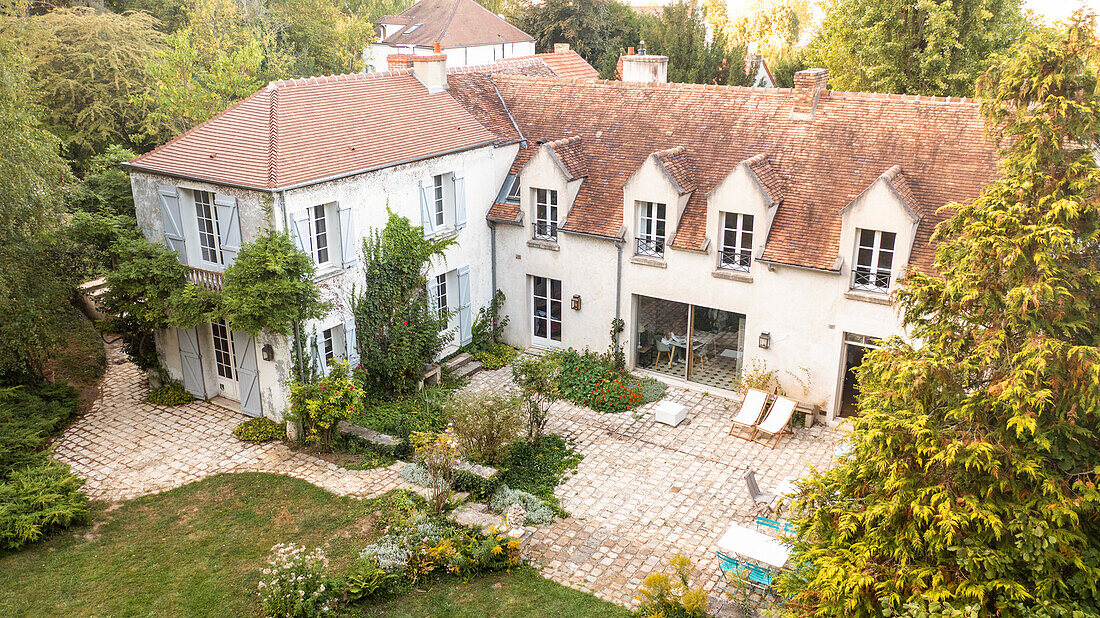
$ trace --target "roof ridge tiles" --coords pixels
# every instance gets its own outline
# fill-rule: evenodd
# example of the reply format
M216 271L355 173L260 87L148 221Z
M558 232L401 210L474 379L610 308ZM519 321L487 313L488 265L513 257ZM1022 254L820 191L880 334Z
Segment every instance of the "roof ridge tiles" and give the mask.
M282 88L343 82L368 79L412 75L412 69L397 69L371 72L348 73L283 79L270 81L266 87L267 91Z

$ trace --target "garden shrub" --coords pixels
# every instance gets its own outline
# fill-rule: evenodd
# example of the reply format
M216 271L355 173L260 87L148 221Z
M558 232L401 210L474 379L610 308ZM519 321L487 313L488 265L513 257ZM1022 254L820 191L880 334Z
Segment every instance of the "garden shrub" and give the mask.
M344 361L334 361L329 366L329 373L317 383L310 384L296 383L291 385L291 417L302 422L304 437L307 442L319 444L320 448L325 451L331 450L332 436L339 421L349 418L353 414L360 397L351 378L348 363Z
M178 382L170 382L152 390L145 397L145 402L156 405L169 406L179 405L189 403L194 400L194 396L184 388L182 384Z
M85 481L72 474L68 466L39 453L35 463L10 472L4 482L0 483L0 546L6 549L17 549L41 539L53 531L87 521L89 513L88 499L80 489Z
M506 485L502 485L492 497L489 504L490 508L495 512L502 514L506 514L509 508L514 504L519 504L526 510L525 523L536 525L550 524L554 518L554 510L532 493L511 489Z
M244 441L253 442L264 442L272 440L278 440L286 437L286 430L285 423L276 422L266 417L259 417L251 419L240 424L234 428L233 432L236 437Z
M561 397L558 378L560 367L557 359L550 355L540 357L519 359L512 367L513 382L520 388L524 399L524 409L528 441L533 444L541 438L547 422L550 406Z
M410 435L416 432L441 432L448 426L443 406L451 395L451 390L443 386L430 386L409 395L393 399L374 398L362 401L353 417L348 420L354 424L394 436L403 442L395 449L394 456L403 459L411 457L413 449L409 441Z
M345 596L350 601L357 601L380 593L389 587L389 583L394 577L378 564L377 560L370 558L360 558L353 564L345 578Z
M431 487L433 484L433 479L427 469L423 464L416 462L411 462L403 466L399 474L404 479L412 483L425 487Z
M560 508L554 489L563 479L566 472L577 467L582 457L573 450L560 435L550 434L541 438L534 444L524 441L517 441L511 445L508 458L501 465L500 483L508 485L512 489L524 491L537 496L553 509L558 516L567 517L567 513Z
M471 327L471 343L464 348L480 361L478 354L502 343L503 332L509 322L509 316L500 314L505 300L505 294L498 288L488 306L480 308ZM506 362L494 368L498 368L511 361L511 358ZM491 369L495 367L485 366Z
M399 578L408 585L415 585L425 580L447 574L467 578L480 573L502 570L518 565L520 542L493 529L487 535L445 520L424 517L395 528L362 550L359 559L372 560L388 574Z
M482 364L482 367L487 370L497 370L511 363L518 356L518 351L512 346L502 343L491 344L485 349L472 354L473 358Z
M429 493L428 499L435 515L440 515L450 497L452 475L458 455L458 445L452 432L450 430L438 434L426 433L415 433L410 438L415 449L416 461L423 466L427 473Z
M508 445L517 438L523 425L522 400L518 397L492 393L459 395L445 405L445 413L464 456L471 461L492 465L499 463L507 454Z
M268 566L262 570L264 575L258 583L258 592L261 599L261 607L266 616L285 618L309 617L332 611L337 601L333 586L326 572L328 560L323 550L319 548L307 553L305 547L290 543L279 543L272 548Z
M644 580L639 592L640 607L634 611L634 616L670 618L706 618L707 594L704 588L692 585L692 565L690 560L681 554L677 554L670 561L671 573L657 572L649 574Z
M503 474L499 472L488 479L465 470L455 469L452 474L452 486L455 491L468 492L471 498L479 501L486 500L495 493L502 483Z
M580 353L570 348L555 355L560 365L560 371L558 375L561 397L602 413L616 413L631 409L643 403L642 397L634 388L638 380L625 371L617 370L600 355L586 351Z
M49 438L77 414L79 407L79 398L76 390L66 383L61 382L52 384L45 383L38 385L0 388L0 480L15 469L36 463L40 458L37 452L43 448Z
M654 378L647 376L639 377L633 376L634 381L631 385L630 389L637 393L641 398L640 405L657 401L664 397L668 387L668 385Z

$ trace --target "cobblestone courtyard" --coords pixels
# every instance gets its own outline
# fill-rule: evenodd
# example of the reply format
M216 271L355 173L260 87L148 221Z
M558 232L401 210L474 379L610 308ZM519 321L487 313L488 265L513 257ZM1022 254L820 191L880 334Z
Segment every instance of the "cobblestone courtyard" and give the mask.
M562 505L572 516L546 527L528 528L525 552L547 578L631 607L642 580L679 551L692 559L716 605L721 605L715 543L732 521L751 523L751 504L741 475L748 466L753 467L764 491L786 478L802 476L813 466L830 466L834 446L845 436L840 429L814 427L783 438L775 450L727 435L734 401L682 388L670 388L665 398L687 406L689 421L675 428L653 423L647 405L632 413L604 415L561 401L552 408L548 431L564 435L584 457L577 472L556 489ZM403 463L375 470L351 471L278 443L252 444L240 441L231 432L246 416L203 401L170 408L142 402L148 388L143 374L112 346L100 396L89 412L67 429L55 444L54 455L87 480L85 489L91 499L118 501L160 492L224 472L268 472L301 478L337 494L373 498L399 486L420 491L398 476ZM480 372L465 388L469 391L512 389L510 369Z
M837 428L813 427L782 438L775 450L727 435L737 402L692 390L670 387L665 398L687 406L689 422L675 428L653 422L649 404L638 409L639 419L633 413L603 414L562 401L553 406L548 430L569 439L584 457L576 473L556 489L562 505L573 516L533 531L527 540L528 555L548 578L623 605L636 606L635 595L646 574L666 566L668 559L679 552L691 558L712 598L712 606L722 606L715 544L731 522L752 523L752 506L741 474L751 465L765 492L785 478L805 475L812 465L822 469L831 465L834 447L846 434ZM509 368L475 375L466 389L500 391L512 387Z
M305 453L296 453L282 443L253 444L241 441L232 434L232 429L248 418L242 414L204 401L173 407L156 406L141 401L149 390L144 376L115 346L108 346L108 369L101 383L101 394L89 411L66 430L54 445L54 456L72 467L75 473L86 479L85 491L92 500L124 500L167 490L217 474L231 472L267 472L286 475L305 480L336 494L373 498L397 487L415 489L399 477L401 461L388 468L360 471L350 471Z

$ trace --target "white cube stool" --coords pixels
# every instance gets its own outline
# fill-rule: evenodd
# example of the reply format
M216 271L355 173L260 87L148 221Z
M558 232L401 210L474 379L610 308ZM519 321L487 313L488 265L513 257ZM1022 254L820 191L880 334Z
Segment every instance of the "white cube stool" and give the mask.
M658 402L654 407L654 420L674 427L685 420L687 414L685 406L681 404L666 400Z

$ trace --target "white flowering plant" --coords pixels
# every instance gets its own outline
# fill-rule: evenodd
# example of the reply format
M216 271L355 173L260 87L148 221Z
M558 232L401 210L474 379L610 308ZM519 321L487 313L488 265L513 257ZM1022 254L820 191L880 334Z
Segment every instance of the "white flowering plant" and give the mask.
M292 543L281 543L272 547L270 557L257 587L263 611L266 616L282 618L302 618L330 614L336 606L336 596L326 572L329 566L328 559L322 549L316 548L308 553L305 547Z

